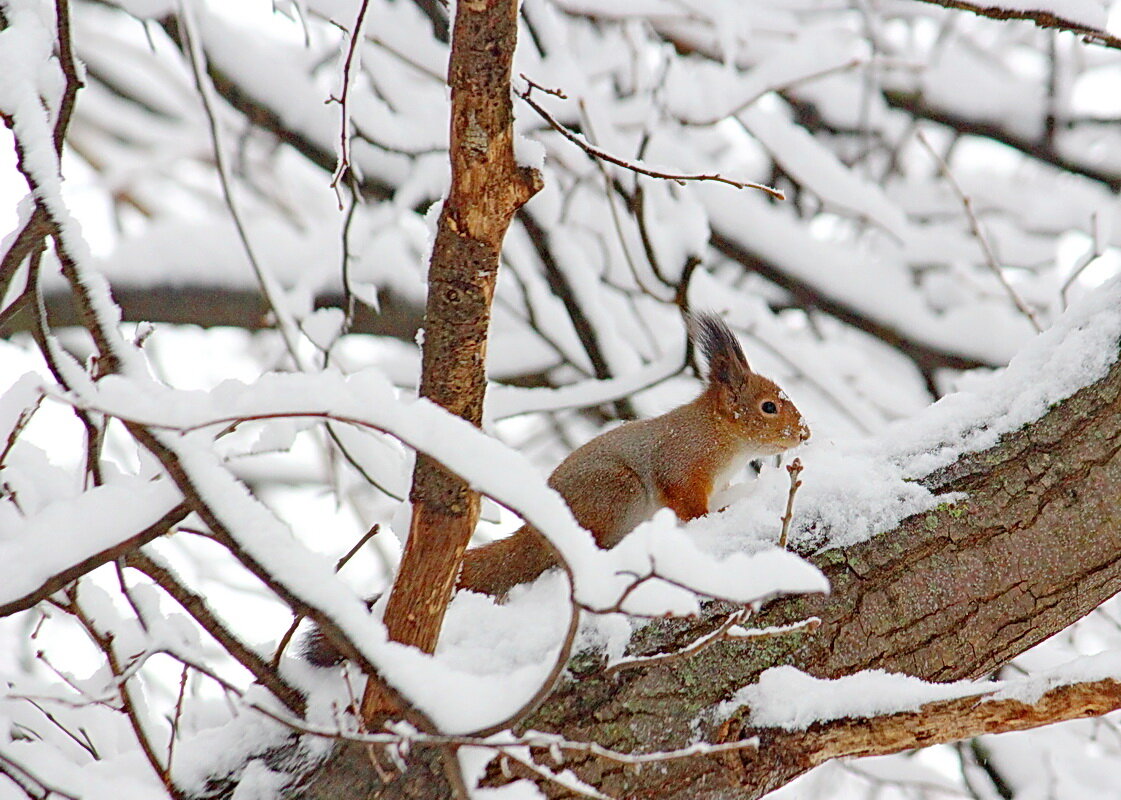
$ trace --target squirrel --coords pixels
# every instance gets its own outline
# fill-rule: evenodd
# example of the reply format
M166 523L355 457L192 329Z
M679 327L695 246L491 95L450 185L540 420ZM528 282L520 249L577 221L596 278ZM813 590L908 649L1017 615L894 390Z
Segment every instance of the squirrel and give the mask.
M752 459L778 454L809 440L810 430L798 409L774 382L753 372L733 332L718 316L702 312L688 316L690 341L703 353L708 365L706 387L696 399L657 417L625 423L594 438L572 452L552 472L546 483L564 498L578 523L592 533L599 548L610 549L661 508L671 508L683 522L709 513L712 496ZM554 549L528 524L509 536L466 552L456 587L503 598L513 586L530 581L558 563ZM332 666L341 660L334 648L315 630L304 641L302 656L317 666Z

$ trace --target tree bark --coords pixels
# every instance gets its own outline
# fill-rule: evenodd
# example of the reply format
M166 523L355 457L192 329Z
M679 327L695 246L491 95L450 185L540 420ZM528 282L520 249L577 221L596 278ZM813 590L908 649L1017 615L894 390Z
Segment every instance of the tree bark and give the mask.
M751 729L744 711L723 722L705 721L704 712L755 680L764 669L788 663L819 677L835 678L873 667L936 681L980 678L1081 617L1121 589L1121 366L1118 362L1106 377L1055 406L1042 418L923 481L937 491L968 493L968 499L907 519L896 528L855 546L824 552L813 559L832 582L830 595L782 599L767 606L753 625L787 624L816 614L822 621L816 631L753 642L723 642L670 664L605 673L598 655L580 654L570 662L570 676L523 726L634 753L685 746L699 731L708 742L728 742L759 734L761 748L669 762L641 770L591 756L567 759L565 766L613 797L693 800L707 796L751 800L784 784L821 761L841 754L891 752L900 730L911 732L908 746L938 741L937 736L916 737L915 727L903 719L878 746L874 736L837 742L837 727L792 733ZM658 622L641 631L630 649L637 655L673 651L718 625L728 609L713 604L699 620ZM945 736L1017 728L1016 724L996 725L983 719L971 727L969 705L963 703L959 719L952 712L935 722ZM370 769L345 746L321 771L321 779L365 770L369 797L378 790ZM1058 694L1056 702L1076 705L1067 717L1103 712L1111 706L1083 702L1076 691ZM1007 718L1036 716L1037 723L1065 717L1044 707ZM414 785L400 796L444 797ZM546 793L557 795L556 786L541 785Z
M541 186L538 172L518 166L514 157L510 73L517 32L517 0L465 0L456 5L448 81L451 88L451 188L440 217L429 271L420 394L477 426L481 424L485 383L485 359L488 328L502 242L513 215ZM423 454L417 460L410 497L413 505L412 523L401 565L387 604L385 622L391 638L433 652L462 556L478 520L479 498L466 483ZM363 705L364 715L371 720L379 708L375 688L368 688Z

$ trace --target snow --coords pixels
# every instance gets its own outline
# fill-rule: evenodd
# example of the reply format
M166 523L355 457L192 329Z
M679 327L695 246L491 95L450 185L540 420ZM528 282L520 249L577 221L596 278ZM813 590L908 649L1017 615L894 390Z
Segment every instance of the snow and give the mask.
M608 553L598 550L585 530L578 527L560 496L544 485L544 477L519 454L427 401L403 399L377 370L371 369L347 377L329 372L313 376L271 374L250 385L229 381L208 392L179 392L151 382L111 375L83 392L81 402L106 413L159 428L196 429L181 440L161 435L167 447L198 460L198 479L220 481L201 466L214 457L207 455L201 429L222 426L235 419L323 416L389 433L415 449L429 453L498 502L522 515L556 545L575 574L576 599L593 607L610 607L632 581L624 573L645 574L658 547L677 538L687 547L669 516L656 517L643 532L627 538L635 544ZM783 590L785 580L793 591L815 591L822 588L815 569L804 563L799 569L789 566L762 584L741 583L734 590L736 597L755 598ZM701 593L722 594L729 588L726 576L739 574L744 564L730 562L708 572L716 564L707 561L705 570L679 576ZM229 483L214 499L221 505L224 498L241 498L242 492ZM240 499L236 502L255 520L252 527L266 523ZM674 592L662 586L671 605L681 602ZM671 569L676 557L658 560ZM230 522L236 530L249 519ZM643 541L648 549L638 552Z
M753 107L740 112L736 117L748 132L768 150L778 164L800 184L810 188L827 203L844 208L857 216L869 218L901 241L907 238L910 226L900 208L887 197L880 186L859 178L839 161L836 156L807 132L779 111Z
M181 495L168 480L150 481L136 477L125 477L113 483L90 489L72 498L56 500L38 512L4 525L0 532L0 604L12 602L35 591L49 578L117 545L153 525L181 500Z
M1121 682L1121 653L1113 651L1078 658L1054 668L1040 671L1028 677L1002 681L960 681L944 683L927 682L913 676L876 669L865 670L835 679L819 679L791 666L773 667L764 671L756 683L743 687L731 699L715 708L716 719L726 719L741 708L748 707L750 724L763 727L777 727L788 731L803 730L816 723L849 718L864 718L918 711L926 704L977 695L980 702L1016 701L1030 705L1038 702L1045 693L1059 687L1106 680Z
M698 187L715 231L827 297L857 310L860 314L896 330L918 342L942 350L949 350L991 364L1005 364L1031 334L1030 324L1006 304L984 307L984 314L970 314L968 308L935 313L910 289L911 277L887 254L861 252L848 244L808 240L788 209L774 207L753 194L739 193L731 197L710 187Z
M803 550L858 542L950 497L930 495L917 481L967 452L982 450L1103 373L1117 353L1119 289L1073 287L1090 297L1038 340L982 265L958 203L906 143L911 120L887 107L880 88L916 91L942 111L1038 141L1051 101L1041 87L1047 59L1028 26L1000 26L944 9L773 4L526 0L523 9L536 30L523 38L516 69L570 94L547 107L609 150L672 168L765 179L771 156L805 188L796 211L726 187L660 184L608 167L626 190L644 186L648 243L625 214L613 220L598 168L519 107L518 156L545 171L546 187L532 204L576 310L564 306L521 227L508 236L488 367L492 376L535 377L562 388L495 387L488 395L487 426L511 446L460 425L389 385L416 386L416 349L369 359L336 338L338 312L311 313L310 297L339 289L341 220L323 174L300 151L246 126L242 113L218 103L220 134L239 145L235 183L251 242L284 291L305 336L354 374L265 375L277 352L269 333L234 342L213 332L176 351L154 337L142 353L124 343L101 271L115 287L190 286L256 291L256 284L214 185L209 137L188 73L155 24L143 29L110 7L75 6L75 43L92 68L72 126L74 151L99 166L90 182L115 210L112 253L95 263L81 236L79 219L50 142L50 114L61 92L50 4L12 0L0 42L0 109L14 117L38 198L50 209L125 375L91 385L80 362L56 350L73 394L24 376L0 399L0 443L45 389L56 398L161 426L162 439L254 564L331 618L440 725L460 732L501 720L527 700L553 665L569 621L570 589L561 572L514 591L506 606L465 592L454 600L434 659L391 645L353 590L332 572L321 508L407 530L408 506L374 491L315 444L327 414L350 456L390 494L405 495L413 446L437 455L553 538L575 568L577 600L610 609L638 576L659 573L625 596L631 615L696 614L700 593L750 603L784 592L826 591L821 575L773 545L789 487L786 473L765 463L761 477L719 496L724 508L685 526L665 512L638 529L614 553L598 553L546 485L540 468L604 426L584 409L629 397L641 415L664 410L696 389L683 361L674 285L690 255L707 256L710 227L817 292L923 345L997 366L1019 352L1009 369L993 374L921 376L909 358L796 302L740 265L709 258L688 284L690 306L720 308L744 335L753 365L774 376L811 419L816 438L796 453L807 467L795 505L794 540ZM355 166L375 190L354 216L351 277L363 299L389 288L420 304L429 236L422 215L446 189L446 46L430 35L430 22L414 3L371 3L351 107ZM161 466L110 425L102 487L89 487L81 472L81 432L50 431L59 404L51 398L5 457L0 504L0 600L11 601L147 526L180 499ZM1012 281L1050 323L1069 252L1095 213L1109 224L1121 208L1093 179L1062 175L975 135L955 146L953 165ZM321 155L334 153L340 128L337 111L323 101L338 90L340 33L325 20L353 26L359 0L295 0L307 38L293 21L281 36L245 4L190 3L207 58ZM70 730L91 730L106 762L90 767L82 749L14 698L3 698L1 734L22 725L40 741L0 741L0 752L82 797L153 797L162 793L124 722L85 724L106 709L55 709ZM196 789L213 769L285 734L250 712L231 722L225 704L193 698L188 708L210 729L177 748L175 774ZM199 647L193 622L161 612L151 585L136 584L132 598L153 624L144 634L113 586L93 575L78 588L93 613L129 647ZM865 693L905 705L937 691L894 676L865 675L863 684L821 685L779 673L770 684L835 713L862 713ZM282 605L207 542L204 555L185 557L184 579L252 595L252 635L276 638L254 610ZM1055 152L1095 172L1114 168L1117 133L1076 121L1056 133ZM1116 76L1107 55L1065 38L1053 110L1066 119L1065 94L1090 78ZM637 619L613 612L585 620L576 643L620 658ZM1055 681L1118 674L1106 654L999 690L1007 696L1034 697ZM1028 6L1093 27L1105 25L1105 7L1089 0L1048 0ZM13 665L64 625L55 615L35 643L26 634L38 611L3 627ZM160 670L146 665L133 683L157 721L170 703ZM784 98L811 102L828 126L860 133L809 135ZM54 678L35 680L14 668L5 679L63 701L74 697ZM270 794L277 776L255 763L239 791L242 797ZM335 723L329 703L346 697L336 682L313 690L316 720ZM163 0L122 0L125 11L147 20L174 9ZM925 379L957 382L958 393L927 410ZM598 381L577 327L597 343L611 380ZM1074 736L1063 760L1082 769L1089 748ZM220 437L220 420L275 414ZM295 445L287 472L259 454ZM536 796L524 781L478 797ZM42 278L52 291L64 289L49 251ZM186 535L175 534L153 548L179 555ZM104 687L104 670L75 676L79 686ZM886 157L899 158L899 174L883 179ZM1036 786L1053 776L1032 758ZM282 480L306 483L280 500ZM175 372L171 390L148 375ZM215 386L213 375L247 379ZM70 666L83 659L58 646Z
M979 683L968 681L940 684L927 682L915 677L876 669L863 671L833 680L818 679L790 666L769 668L761 674L757 683L743 688L717 710L718 717L725 718L742 706L750 706L750 724L766 727L777 727L789 731L805 729L814 723L850 717L869 717L906 711L917 711L923 704L975 695L985 690Z
M903 519L941 504L962 499L959 494L933 494L920 483L922 478L968 454L993 446L1001 435L1016 430L1043 415L1053 405L1104 376L1117 358L1117 344L1121 339L1121 280L1116 279L1073 307L1049 329L1022 348L1006 369L967 376L960 381L961 389L910 418L892 423L876 436L823 442L814 439L794 453L804 462L803 484L796 496L791 532L796 547L844 547L863 541L894 526ZM723 511L692 524L699 542L707 551L720 554L757 548L759 542L778 539L778 517L790 486L785 470L765 470L743 498ZM774 517L761 516L759 509L773 509Z

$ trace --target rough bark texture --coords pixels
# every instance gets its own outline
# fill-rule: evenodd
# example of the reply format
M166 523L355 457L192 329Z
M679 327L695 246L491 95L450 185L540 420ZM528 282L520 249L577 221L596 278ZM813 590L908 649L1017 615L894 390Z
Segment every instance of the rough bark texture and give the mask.
M1097 681L1060 686L1047 692L1031 704L1015 699L994 699L990 696L970 697L927 704L917 711L896 714L870 719L845 719L813 725L804 733L794 735L813 752L814 764L840 757L890 754L950 741L958 741L988 733L999 733L1025 730L1056 722L1103 715L1121 708L1121 683L1111 679Z
M577 656L569 665L575 679L564 683L525 725L631 752L680 747L691 740L697 718L773 665L791 664L820 677L836 677L876 667L938 681L981 677L1084 615L1121 588L1121 365L1115 365L1107 377L1054 407L1045 417L925 480L939 491L968 492L968 499L906 520L897 528L861 544L821 554L814 559L832 581L832 594L776 601L754 623L762 625L792 622L815 614L823 621L817 631L755 642L725 642L667 666L631 669L605 675L597 656ZM750 730L741 714L721 724L702 722L701 731L709 741L730 741L758 734L763 742L760 750L688 759L642 770L590 757L566 761L581 777L612 796L631 798L757 798L825 759L845 752L879 752L823 737L821 732L791 733ZM713 606L700 621L657 623L644 630L631 649L648 654L675 650L719 623L726 609ZM338 758L325 766L319 778L337 777L363 762L343 747ZM438 789L414 786L399 796L446 797ZM367 776L367 789L352 797L375 797L377 782Z
M517 1L511 0L469 0L457 3L448 78L451 89L451 188L440 218L429 271L420 394L476 425L481 423L485 381L486 340L502 241L515 212L541 185L536 171L518 167L514 159L510 71L516 40ZM422 455L417 460L410 499L413 504L412 526L400 569L386 608L385 621L391 638L431 652L435 646L459 564L478 517L479 498L463 481Z

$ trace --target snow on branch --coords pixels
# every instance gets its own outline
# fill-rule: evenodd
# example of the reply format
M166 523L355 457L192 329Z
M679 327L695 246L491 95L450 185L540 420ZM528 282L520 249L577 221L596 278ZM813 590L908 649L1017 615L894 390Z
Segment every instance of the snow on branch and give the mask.
M748 705L747 725L754 728L777 728L783 730L814 765L839 757L882 755L994 733L1020 731L1064 721L1100 716L1121 709L1121 665L1114 654L1079 659L1058 669L1013 681L930 683L914 677L871 670L833 680L817 679L789 666L764 671L757 684L743 688L723 710L726 715L740 704Z
M24 518L19 526L9 529L0 544L0 617L30 608L96 567L113 561L135 548L167 532L186 517L188 511L178 490L167 480L150 481L139 478L129 478L91 489L71 499L55 501L38 513ZM52 547L44 548L43 541L52 541Z

